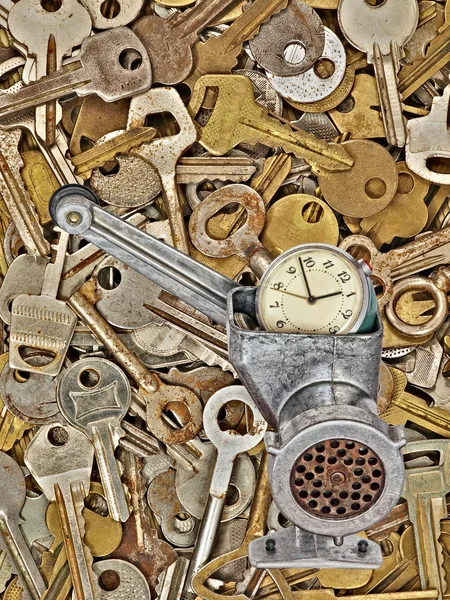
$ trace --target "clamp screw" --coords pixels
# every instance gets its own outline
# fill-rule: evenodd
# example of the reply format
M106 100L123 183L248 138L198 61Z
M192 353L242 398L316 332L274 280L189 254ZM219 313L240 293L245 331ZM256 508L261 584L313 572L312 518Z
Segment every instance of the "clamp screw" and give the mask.
M276 541L273 539L269 539L266 541L265 548L267 552L275 552L276 548Z
M358 552L363 553L367 552L368 548L369 545L367 540L362 540L358 542L357 546Z

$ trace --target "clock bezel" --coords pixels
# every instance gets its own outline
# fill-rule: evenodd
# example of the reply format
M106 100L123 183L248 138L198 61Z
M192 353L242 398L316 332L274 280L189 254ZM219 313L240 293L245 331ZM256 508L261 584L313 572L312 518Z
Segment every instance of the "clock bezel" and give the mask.
M259 283L256 295L256 314L259 325L266 331L271 332L266 326L264 318L264 308L262 305L262 291L267 281L270 277L274 269L291 255L308 250L326 250L339 255L351 265L356 271L361 281L363 298L359 314L351 329L343 333L332 334L328 333L313 334L300 332L294 333L272 332L284 335L346 335L356 333L362 325L368 312L370 301L370 291L368 278L363 269L362 265L347 252L335 246L329 244L315 243L309 243L307 244L301 244L288 250L283 253L273 261L263 275Z

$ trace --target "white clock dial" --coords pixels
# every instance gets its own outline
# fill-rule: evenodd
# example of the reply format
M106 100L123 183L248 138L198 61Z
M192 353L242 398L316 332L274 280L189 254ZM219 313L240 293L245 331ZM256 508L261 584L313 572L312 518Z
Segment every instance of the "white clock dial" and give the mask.
M262 279L258 293L258 316L261 324L266 330L274 332L325 334L341 334L350 332L360 316L364 300L364 290L359 265L352 257L335 248L317 244L295 248L283 255L272 264Z

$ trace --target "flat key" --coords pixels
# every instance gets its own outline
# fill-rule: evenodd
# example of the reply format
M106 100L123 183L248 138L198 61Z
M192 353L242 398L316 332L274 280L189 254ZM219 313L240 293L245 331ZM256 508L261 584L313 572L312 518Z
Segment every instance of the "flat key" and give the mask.
M61 412L69 423L87 435L92 441L103 487L111 518L117 521L126 521L130 515L118 466L114 453L120 438L126 433L120 428L120 423L128 410L131 399L131 390L128 380L122 370L110 361L96 357L90 357L77 362L63 372L58 389L58 403Z
M150 56L151 60L154 81L169 85L174 85L183 81L190 73L194 65L191 47L198 38L198 33L236 1L237 0L200 0L194 7L182 13L176 13L166 19L153 15L143 16L135 22L132 28L142 41Z
M397 86L398 82L397 77L399 66L399 50L411 37L417 28L419 16L419 10L416 0L388 0L377 6L358 0L340 0L338 11L339 23L343 33L349 42L358 49L367 53L367 62L374 65L383 120L387 139L390 144L400 147L404 146L406 142L405 122L402 112L401 98Z
M450 442L446 440L426 440L408 443L403 449L403 454L407 462L409 455L417 456L428 453L437 453L439 458L437 466L415 467L409 469L406 462L405 485L402 495L407 501L409 514L414 530L417 561L421 583L423 589L438 589L440 599L445 594L447 587L443 565L444 558L443 549L439 541L441 530L440 521L448 516L446 500L446 496L450 491Z
M185 589L192 592L192 579L196 573L207 561L213 549L219 524L226 501L226 497L235 461L238 455L249 450L257 445L264 437L267 425L255 404L246 390L243 386L229 386L218 391L210 397L204 409L203 424L207 436L217 449L217 457L211 482L208 499L192 556L186 580ZM236 430L222 430L219 426L218 419L220 411L228 402L237 400L244 403L247 410L253 414L252 427L243 435L236 435ZM247 424L251 416L247 413Z
M2 484L2 492L0 502L0 531L10 560L16 567L22 585L28 598L39 600L46 590L46 586L20 528L20 512L24 504L26 496L26 489L25 478L20 467L13 458L3 452L0 452L0 480Z
M84 434L69 426L54 423L40 428L27 448L24 458L27 467L49 501L56 503L74 590L77 600L98 600L98 591L97 580L92 570L92 554L84 542L84 519L82 514L85 497L89 494L91 472L93 464L94 450L90 441Z
M24 87L16 93L5 93L0 96L0 123L20 113L75 92L79 96L96 94L106 101L110 102L135 95L150 88L152 82L150 61L145 49L137 36L126 27L119 27L90 36L83 41L79 55L64 65L63 69L42 78L37 82Z
M193 119L197 115L203 104L208 88L218 88L217 99L212 113L206 125L198 125L200 144L213 155L220 156L225 154L240 143L256 144L261 143L272 148L281 147L284 151L306 160L318 174L351 169L354 162L347 152L341 145L324 141L311 134L299 129L294 131L288 124L284 124L274 117L269 116L268 110L256 103L252 83L247 77L238 75L205 75L198 80L194 87L188 109Z

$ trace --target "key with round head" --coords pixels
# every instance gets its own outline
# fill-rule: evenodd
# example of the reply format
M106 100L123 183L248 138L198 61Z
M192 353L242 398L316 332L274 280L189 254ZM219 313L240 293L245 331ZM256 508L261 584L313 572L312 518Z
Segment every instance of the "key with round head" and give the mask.
M142 41L150 56L154 81L169 85L174 85L183 81L190 73L194 65L191 47L198 39L198 33L236 1L237 0L200 0L194 7L182 13L176 13L166 19L153 15L147 15L142 17L135 22L132 28Z
M110 361L97 357L92 357L76 362L63 373L58 386L58 403L62 414L71 425L83 432L92 440L96 458L111 517L117 521L126 521L130 515L122 483L118 464L113 454L121 438L125 433L119 425L129 407L131 399L131 391L129 382L122 370Z
M20 467L12 457L0 451L0 479L2 486L2 492L0 496L0 533L3 538L3 545L7 552L9 559L14 565L19 576L20 582L25 591L26 597L35 600L39 600L46 590L46 586L20 528L20 514L26 498L26 489L25 478Z
M83 541L85 528L82 512L84 508L84 500L89 493L91 472L93 464L94 450L90 441L84 434L69 426L57 422L40 428L27 448L24 458L25 464L49 501L56 503L73 585L77 600L95 600L98 596L98 586L92 570L92 554Z
M235 460L240 453L248 451L253 448L263 439L267 425L251 397L243 386L228 386L212 395L205 406L203 417L203 424L207 436L217 449L217 457L210 485L209 494L186 579L185 590L192 592L192 579L196 573L207 561L214 546L217 530L220 523ZM245 408L247 412L247 432L242 435L235 430L222 430L219 425L218 419L220 411L231 401L239 401L245 404Z
M8 119L29 109L73 93L82 96L96 94L106 101L111 102L137 94L150 88L152 81L150 60L144 47L137 36L129 29L125 27L114 28L86 38L81 45L80 53L74 58L67 62L62 69L44 77L35 83L23 87L18 92L2 94L0 98L0 124L8 123Z
M399 50L411 37L417 28L419 16L418 4L416 0L388 0L378 5L372 5L365 0L340 0L338 10L338 18L341 29L347 40L359 50L367 53L367 59L369 63L374 65L381 108L386 135L389 143L402 148L406 142L405 122L402 112L401 96L398 90Z

